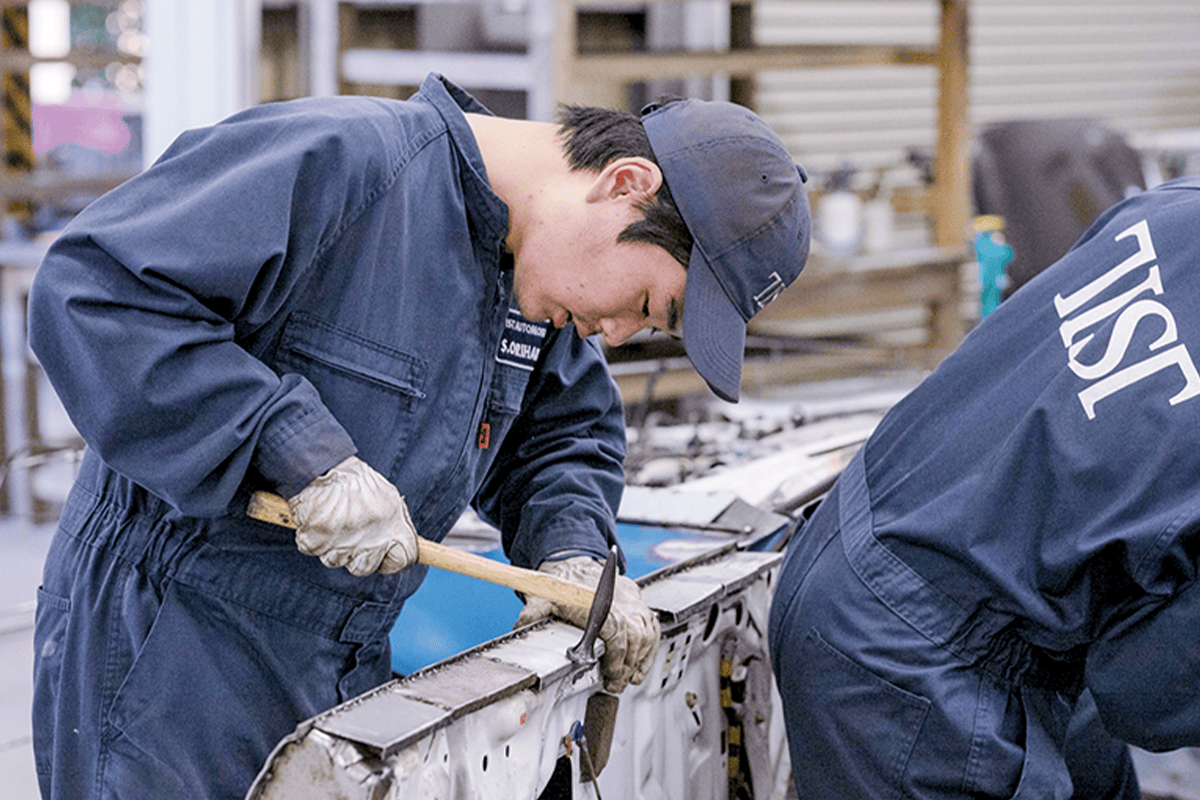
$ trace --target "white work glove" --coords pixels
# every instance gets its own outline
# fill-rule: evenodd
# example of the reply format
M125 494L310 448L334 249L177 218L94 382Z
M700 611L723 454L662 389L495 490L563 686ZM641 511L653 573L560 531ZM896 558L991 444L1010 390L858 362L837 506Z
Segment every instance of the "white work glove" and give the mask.
M619 694L627 684L640 684L653 666L661 636L661 631L657 615L643 602L638 585L628 577L617 575L610 613L598 633L605 643L605 651L599 663L606 691ZM589 556L579 556L555 561L543 561L538 570L594 590L597 586L604 566ZM555 616L581 628L586 628L588 609L537 597L530 596L516 622L514 629L550 616Z
M332 568L344 566L355 576L364 576L378 571L385 574L395 573L413 564L417 560L418 546L414 526L403 498L395 486L366 463L353 455L313 481L287 502L297 526L295 536L297 548L304 554L318 557L325 566Z

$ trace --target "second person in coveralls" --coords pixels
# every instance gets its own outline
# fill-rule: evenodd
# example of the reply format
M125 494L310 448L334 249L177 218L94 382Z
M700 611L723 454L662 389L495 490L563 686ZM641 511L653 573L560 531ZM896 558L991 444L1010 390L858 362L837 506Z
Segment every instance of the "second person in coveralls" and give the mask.
M1157 751L1200 745L1200 446L1200 312L1200 179L1175 181L1133 197L1104 213L1066 255L1000 304L922 384L892 408L789 547L773 602L769 635L777 681L783 697L797 788L805 798L1139 798L1140 794L1127 743Z

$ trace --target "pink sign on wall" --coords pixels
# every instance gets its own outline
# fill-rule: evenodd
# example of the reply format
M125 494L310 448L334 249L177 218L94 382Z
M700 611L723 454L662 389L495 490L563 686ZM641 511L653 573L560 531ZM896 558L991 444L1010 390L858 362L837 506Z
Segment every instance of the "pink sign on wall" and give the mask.
M106 155L116 155L125 151L131 144L132 134L123 116L129 109L128 105L117 96L111 94L80 91L73 91L68 102L61 104L33 104L32 111L33 145L37 156L44 156L61 144L76 144Z

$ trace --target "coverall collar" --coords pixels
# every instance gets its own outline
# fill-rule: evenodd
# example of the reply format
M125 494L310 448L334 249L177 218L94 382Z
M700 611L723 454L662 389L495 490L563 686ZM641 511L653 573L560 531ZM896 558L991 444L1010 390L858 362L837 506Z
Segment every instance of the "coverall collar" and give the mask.
M468 210L497 240L499 248L503 248L509 225L508 205L490 188L482 155L464 113L495 115L471 95L438 73L431 73L422 83L419 94L435 108L446 124L450 136L466 168L462 175L463 190L468 196Z

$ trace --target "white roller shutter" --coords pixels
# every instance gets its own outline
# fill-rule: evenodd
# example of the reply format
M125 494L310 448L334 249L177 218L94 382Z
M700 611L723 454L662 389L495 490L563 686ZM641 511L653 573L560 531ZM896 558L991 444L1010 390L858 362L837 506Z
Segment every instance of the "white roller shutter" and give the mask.
M974 127L1006 118L1100 117L1144 148L1169 138L1164 132L1200 128L1200 0L1167 2L1119 0L972 0L970 7L971 120ZM865 173L902 164L911 147L931 149L935 141L936 75L932 66L898 66L763 73L757 81L757 105L796 156L818 174L849 162ZM847 43L933 45L937 39L938 0L763 0L754 6L754 34L758 44Z

